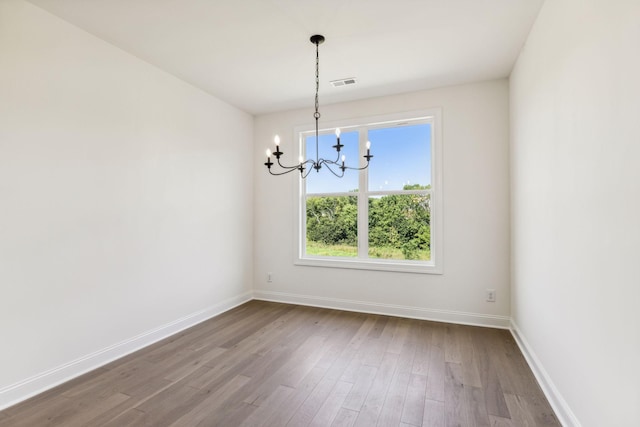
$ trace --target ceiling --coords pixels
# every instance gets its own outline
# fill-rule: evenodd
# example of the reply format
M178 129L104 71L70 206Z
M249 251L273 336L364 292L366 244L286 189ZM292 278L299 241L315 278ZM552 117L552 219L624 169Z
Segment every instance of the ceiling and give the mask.
M313 105L315 85L315 46L308 41L311 35L318 33L326 36L326 42L320 46L320 103L326 104L504 77L508 76L544 0L145 0L29 0L34 4L96 36L251 114L260 114ZM334 88L328 81L355 76L358 84Z

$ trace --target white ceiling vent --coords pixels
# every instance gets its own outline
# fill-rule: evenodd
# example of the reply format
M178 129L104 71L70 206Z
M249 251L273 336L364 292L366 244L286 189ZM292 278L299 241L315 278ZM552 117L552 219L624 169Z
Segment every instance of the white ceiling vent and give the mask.
M350 78L346 78L337 80L330 81L331 85L335 87L339 87L343 86L356 84L356 80L355 76Z

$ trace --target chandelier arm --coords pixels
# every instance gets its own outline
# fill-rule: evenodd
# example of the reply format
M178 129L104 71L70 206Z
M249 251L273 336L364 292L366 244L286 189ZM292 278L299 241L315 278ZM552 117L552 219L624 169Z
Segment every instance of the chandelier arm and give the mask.
M326 164L328 169L332 171L329 166L331 165L338 166L338 168L342 169L343 171L342 175L340 175L340 177L344 176L344 170L362 170L366 169L369 165L369 161L364 167L355 167L345 166L347 165L342 166L342 162L338 161L334 161L323 159L321 159L321 164Z
M283 175L291 172L295 170L300 170L298 171L305 170L303 166L313 161L309 160L307 161L294 166L289 166L283 165L280 161L279 156L277 159L277 163L280 168L283 169L283 172L273 172L269 166L268 170L271 175Z
M269 168L268 170L270 174L275 176L284 175L294 171L295 170L297 170L297 168L294 168L286 169L282 172L274 172Z
M351 167L347 166L343 167L346 169L353 170L362 170L367 169L369 165L369 161L367 161L366 165L362 167Z
M337 156L335 161L331 161L333 162L331 163L338 164L340 160L340 152L337 152Z
M343 169L341 174L336 173L330 166L334 162L328 162L323 160L324 164L325 164L327 169L335 176L339 178L342 178L344 175L344 171Z
M313 168L304 169L306 170L306 173L302 172L301 173L302 180L303 179L305 179L310 173L312 169Z
M281 168L286 169L296 169L300 167L302 165L308 162L307 160L307 162L296 164L298 165L290 166L284 165L281 163L279 158L277 158L277 163Z

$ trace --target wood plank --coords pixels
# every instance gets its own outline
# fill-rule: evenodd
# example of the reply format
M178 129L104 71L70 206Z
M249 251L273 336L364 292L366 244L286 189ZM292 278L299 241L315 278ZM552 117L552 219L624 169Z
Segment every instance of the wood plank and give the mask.
M367 338L371 331L375 326L377 322L376 316L372 315L367 315L364 321L356 333L349 342L348 346L353 349L359 350L362 344L366 342Z
M407 390L405 402L402 411L401 420L402 422L416 426L421 426L423 421L427 381L427 377L423 375L411 374L410 380Z
M194 353L194 357L184 357L180 360L176 361L174 365L170 368L165 369L163 378L170 381L178 381L193 373L195 371L201 366L207 363L209 363L229 350L219 347L201 349Z
M473 342L472 335L476 332L472 328L474 327L468 327L460 329L460 346L463 384L470 387L479 388L483 386L481 381L478 367L479 361L478 362L479 356Z
M46 425L51 426L81 426L88 425L88 421L129 399L129 396L119 393L114 394L100 398L98 402L94 402L92 398L76 399L71 399L60 396L54 405L46 410L41 410L20 420L14 420L12 424L17 427L26 426ZM90 410L85 410L89 401L91 404Z
M294 388L296 388L302 380L314 367L318 360L327 349L324 343L326 338L319 336L310 336L306 341L287 358L285 363L261 383L257 385L251 394L244 399L244 402L258 406L272 392L280 385L285 385Z
M370 427L376 425L378 417L382 409L388 388L397 367L398 355L390 353L386 353L373 381L371 388L368 393L364 403L361 409L355 424L357 426Z
M425 402L422 426L429 427L445 427L445 406L443 402L426 399Z
M427 376L429 368L429 362L431 347L433 345L432 340L433 332L430 322L419 322L416 329L414 330L412 335L416 341L416 354L412 369L412 374Z
M302 380L316 365L330 348L326 342L326 337L318 336L313 336L306 342L293 355L289 360L283 370L287 372L281 383L291 387L297 387Z
M518 426L525 427L532 427L536 426L536 422L532 414L529 413L527 409L526 403L522 397L515 395L509 394L505 394L505 399L507 403L513 424Z
M372 366L360 365L360 368L356 377L355 383L342 406L358 413L362 407L377 373L378 368Z
M544 396L533 397L505 394L511 417L515 425L517 422L528 423L537 426L551 426L556 427L561 425Z
M134 403L135 399L121 393L117 393L109 398L103 400L100 404L96 405L92 402L87 403L91 406L91 410L84 410L84 408L79 411L79 416L66 424L70 426L76 425L79 426L101 426L109 422L116 417L118 417L122 412L130 409Z
M313 419L332 391L337 381L331 379L323 378L314 389L286 425L291 427L298 426L307 426Z
M316 414L309 425L311 426L322 427L331 425L342 405L346 397L352 388L353 384L346 382L338 381L326 400L325 401Z
M411 323L409 319L400 319L398 321L391 340L387 349L388 352L398 354L402 351L404 344L409 338L409 332L411 327Z
M237 375L220 387L214 390L208 392L206 398L202 400L187 411L183 411L183 414L175 419L171 425L176 427L188 425L197 425L201 423L207 425L211 423L211 419L215 420L220 409L226 402L232 394L250 381L249 377ZM167 425L169 420L165 418L159 420L163 425Z
M526 364L513 338L505 331L502 330L495 341L497 346L496 352L492 353L496 360L499 360L500 368L498 371L498 375L502 389L505 393L523 396L529 394L530 389L533 384L537 384ZM531 391L535 393L535 386Z
M398 363L388 390L387 395L377 422L379 426L397 425L401 422L401 418L411 374L412 368L417 346L415 340L404 340L399 353Z
M343 408L341 408L338 412L331 426L332 427L351 427L354 425L358 415L358 412Z
M123 413L119 416L104 424L103 423L103 427L132 427L148 425L149 424L145 424L146 414L143 412L136 409L130 409Z
M178 383L199 390L215 389L244 371L249 366L261 357L253 353L242 358L238 358L222 361L218 364L213 365L205 364L191 374L179 381Z
M432 333L432 344L439 347L444 349L445 343L446 328L448 324L439 322L427 322L430 326Z
M252 322L239 322L232 328L225 331L224 336L229 338L227 340L219 344L219 347L226 348L234 347L244 340L250 337L256 333L255 326ZM262 325L268 324L276 320L281 316L292 309L290 306L284 306L278 310L268 313L260 313L259 323Z
M310 319L315 319L320 313L312 307L303 307L299 306L281 316L281 317L257 330L254 335L245 340L236 347L238 351L244 354L251 352L261 355L273 351L279 347L290 348L300 342L301 335L301 330L307 331ZM286 342L286 346L281 344Z
M301 381L292 397L284 403L282 408L273 416L268 419L267 425L285 425L291 418L293 414L299 410L322 379L327 383L336 383L343 374L356 350L349 346L344 347L346 343L350 342L354 335L358 333L364 320L364 316L358 314L354 315L350 312L347 316L343 313L336 319L340 322L344 321L346 316L348 320L348 325L339 332L332 334L332 337L327 337L330 343L330 349L324 355L307 376Z
M429 370L427 379L426 398L432 400L444 402L445 396L445 383L446 369L444 351L440 346L433 345L430 350L429 359Z
M363 354L362 359L362 363L371 366L379 367L381 364L384 356L386 352L386 347L388 346L388 342L380 338L370 338L360 350L360 353Z
M393 379L390 385L381 411L377 421L377 426L383 426L398 425L401 421L402 411L404 406L405 398L410 378L410 372L400 372Z
M296 390L286 386L279 386L268 398L264 400L258 408L251 413L241 425L247 427L271 426L267 421L271 416L278 412L281 405L289 399Z
M145 352L144 358L149 361L156 363L164 361L165 358L174 356L176 352L202 342L205 337L209 341L219 345L244 328L255 328L257 324L262 325L261 319L266 316L277 310L283 310L283 306L278 304L271 304L260 307L258 310L249 310L244 313L244 316L224 316L221 322L204 322L195 326L192 331L183 331L162 341L159 345L154 345Z
M198 424L198 427L213 427L240 426L258 407L244 402L238 399L239 400L230 401L228 405L224 405L217 413L211 413L209 418Z
M463 327L459 325L447 324L445 326L445 338L444 342L445 358L445 362L448 362L460 364L463 362L462 355L461 336L460 332Z
M176 384L134 408L146 413L145 422L151 425L168 425L172 423L201 403L208 397L208 393L202 390L180 384Z
M470 387L464 386L465 400L465 406L467 409L467 419L469 420L470 424L476 427L486 427L490 426L489 414L488 413L483 389L476 387Z
M559 426L561 425L549 403L540 389L540 394L530 394L525 398L527 403L527 409L533 416L538 426Z
M462 381L462 369L459 363L445 363L446 368L445 387L445 397L444 401L445 405L445 426L459 426L468 425L465 407L464 387Z
M341 380L348 382L355 383L358 371L363 363L367 351L366 346L368 342L368 338L367 337L370 331L375 325L375 316L371 315L368 315L358 330L348 343L347 347L356 351L355 356L352 357L345 371L342 376Z
M370 331L368 335L368 338L380 338L384 329L389 321L390 318L387 316L376 316L375 319L375 323L373 327Z
M272 414L265 419L265 425L272 426L282 426L286 425L307 399L322 379L326 371L321 368L317 367L313 369L296 389L289 399L282 403L278 411Z
M489 417L490 421L490 425L493 427L516 427L514 423L513 425L511 418L507 418L490 415Z
M496 347L496 336L490 328L480 328L472 335L472 339L475 349L478 354L478 368L481 384L483 385L488 414L503 418L510 418L509 412L504 398L504 394L498 376L499 362L492 354Z

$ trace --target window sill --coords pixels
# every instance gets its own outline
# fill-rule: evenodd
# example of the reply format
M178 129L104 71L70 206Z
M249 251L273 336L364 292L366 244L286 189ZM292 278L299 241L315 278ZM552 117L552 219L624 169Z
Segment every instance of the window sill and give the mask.
M433 263L420 262L414 261L380 260L367 260L335 257L330 259L322 257L306 257L296 259L294 263L296 265L305 266L335 268L356 269L364 270L426 274L443 274L441 268Z

